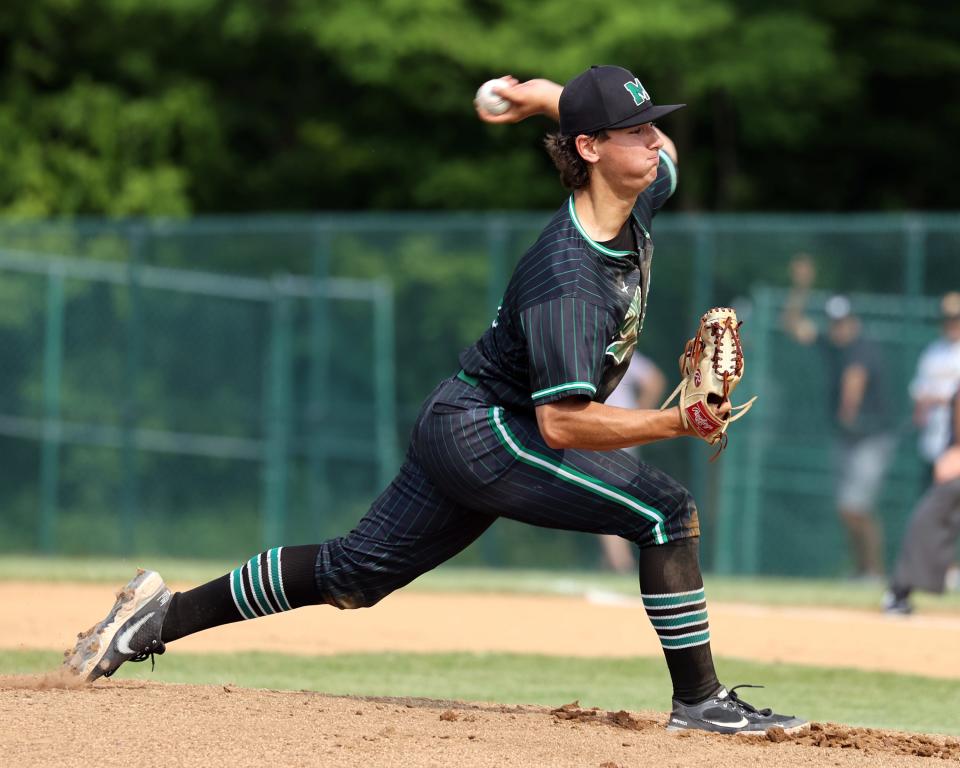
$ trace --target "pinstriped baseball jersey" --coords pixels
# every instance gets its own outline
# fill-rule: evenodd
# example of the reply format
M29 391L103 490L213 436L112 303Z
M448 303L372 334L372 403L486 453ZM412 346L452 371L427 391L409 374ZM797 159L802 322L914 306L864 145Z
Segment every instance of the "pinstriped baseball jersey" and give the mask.
M580 396L602 402L613 391L627 367L642 326L649 291L653 243L650 231L654 215L676 188L676 168L666 153L661 150L657 180L637 198L630 222L638 246L636 250L615 250L590 238L578 220L573 196L558 210L533 246L522 257L509 283L494 323L475 344L460 354L460 363L466 374L477 379L492 402L513 408L528 409L570 396Z
M324 601L344 609L371 605L464 549L499 517L549 528L618 535L644 548L699 535L698 509L688 491L665 473L623 451L556 450L545 444L533 410L537 405L573 395L603 400L627 367L640 328L647 294L652 247L650 224L654 214L675 188L676 176L672 163L663 154L656 183L637 199L630 222L638 250L618 250L592 240L581 227L571 200L559 211L517 267L492 328L460 357L463 372L440 383L421 408L403 467L349 535L324 542L317 557L316 580Z

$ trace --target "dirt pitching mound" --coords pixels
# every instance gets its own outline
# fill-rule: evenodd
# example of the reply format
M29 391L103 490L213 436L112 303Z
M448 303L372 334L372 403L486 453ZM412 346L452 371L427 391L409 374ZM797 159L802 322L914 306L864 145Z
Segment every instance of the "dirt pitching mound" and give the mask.
M426 768L430 766L498 767L519 766L622 768L651 765L671 766L764 764L782 766L904 765L932 766L931 758L960 763L960 743L956 739L820 724L800 736L773 733L770 738L725 737L699 733L670 734L664 729L665 713L609 711L581 707L577 702L554 708L399 698L336 697L317 693L242 689L234 686L191 686L131 681L101 682L80 688L58 687L49 677L0 678L0 751L6 764L22 767L73 765L208 768L213 765L252 766L271 765Z

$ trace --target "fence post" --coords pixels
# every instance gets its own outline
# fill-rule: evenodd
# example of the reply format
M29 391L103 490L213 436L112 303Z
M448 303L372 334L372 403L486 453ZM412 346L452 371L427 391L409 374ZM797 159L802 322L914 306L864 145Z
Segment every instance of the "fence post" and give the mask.
M927 235L925 223L918 215L908 215L905 219L905 257L903 283L907 299L902 333L904 340L921 338L925 320L923 310L923 295L926 260L926 241ZM912 477L913 495L919 497L922 493L927 480L918 463L914 463ZM918 357L921 349L916 349Z
M925 265L926 257L926 232L922 220L916 216L907 216L905 220L905 257L903 282L905 295L912 297L918 297L923 295Z
M47 287L46 320L44 338L43 380L43 423L40 476L40 511L38 523L38 540L40 551L49 554L55 551L57 542L55 532L59 503L59 475L61 428L60 417L64 319L64 276L61 265L52 261L48 271Z
M759 570L760 526L761 520L761 479L757 473L761 465L767 437L766 402L760 398L745 424L749 423L750 429L746 436L745 461L741 469L743 478L742 493L743 503L742 526L740 531L743 573L754 574ZM756 320L750 325L757 335L751 361L756 391L764 392L769 376L771 334L776 323L775 311L771 291L766 288L759 288L754 292Z
M396 445L397 439L394 338L395 331L393 290L391 283L380 279L377 283L373 310L374 316L374 358L372 362L375 373L375 424L379 471L378 475L380 488L384 488L392 479L398 467Z
M138 378L143 340L142 298L140 280L145 233L143 226L134 226L130 231L130 251L127 280L129 311L124 377L124 398L122 414L121 481L121 539L120 544L122 553L129 554L133 551L139 507L138 451L136 433L139 420Z
M271 304L270 339L267 370L265 463L263 472L264 494L261 527L261 543L264 550L281 543L284 532L287 508L289 437L292 393L291 368L293 317L292 296L285 286L286 279L281 277L273 280L273 296Z
M316 222L313 235L312 272L313 284L310 296L310 313L307 421L307 448L309 455L309 479L307 487L307 501L311 523L318 538L326 538L322 521L330 506L328 463L325 448L325 432L323 425L328 413L327 409L330 368L330 301L324 290L330 273L331 233L329 226L323 222Z

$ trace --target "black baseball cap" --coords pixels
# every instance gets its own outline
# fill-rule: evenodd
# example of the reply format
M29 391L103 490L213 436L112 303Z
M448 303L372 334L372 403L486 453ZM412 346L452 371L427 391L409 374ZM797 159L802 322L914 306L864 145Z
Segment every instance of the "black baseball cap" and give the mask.
M606 65L595 65L568 82L564 87L559 100L560 131L565 137L592 133L605 129L625 128L654 121L687 105L681 104L655 106L649 94L635 75L625 68Z

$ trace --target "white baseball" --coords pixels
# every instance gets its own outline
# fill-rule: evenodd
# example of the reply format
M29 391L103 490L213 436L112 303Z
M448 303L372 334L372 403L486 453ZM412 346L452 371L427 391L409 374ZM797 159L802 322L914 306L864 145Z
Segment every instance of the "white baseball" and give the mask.
M504 113L510 108L511 102L495 93L495 89L504 88L509 88L510 84L506 81L502 79L492 79L482 84L476 94L476 103L480 109L492 115L499 115Z

